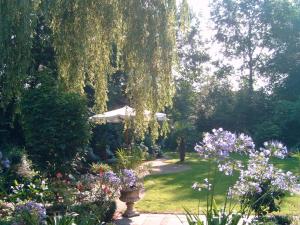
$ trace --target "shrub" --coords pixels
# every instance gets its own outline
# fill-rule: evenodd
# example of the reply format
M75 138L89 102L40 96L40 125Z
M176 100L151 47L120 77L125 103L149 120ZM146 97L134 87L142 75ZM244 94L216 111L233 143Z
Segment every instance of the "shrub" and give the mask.
M112 169L108 164L100 163L93 163L91 166L91 172L95 174L98 174L102 172L107 172L112 171Z
M142 149L141 149L137 147L133 147L131 150L123 149L118 149L116 153L117 163L117 167L119 170L124 169L135 169L142 164L145 154Z
M33 162L40 170L49 172L53 174L57 171L66 171L70 170L72 161L78 153L83 151L83 149L88 142L90 136L87 111L86 100L81 96L75 93L66 93L62 91L50 82L46 81L32 89L27 90L22 101L22 105L23 125L26 144L28 153L30 158Z
M46 210L42 204L39 204L35 202L26 202L28 203L18 205L15 210L14 215L14 219L16 223L21 225L24 224L38 225L42 223L46 218Z
M76 218L75 222L77 223L75 224L81 224L96 225L104 223L102 222L107 222L112 221L112 219L116 209L116 203L113 201L108 201L106 202L101 202L87 203L81 204L73 208L73 211L79 214Z
M12 185L10 190L11 192L8 197L9 201L13 202L26 201L30 200L31 201L44 202L48 200L52 194L49 190L48 187L47 180L42 177L38 175L36 175L30 180L23 182L22 183L15 180L13 185Z
M1 149L0 152L0 198L4 195L8 194L10 188L13 183L19 176L17 168L21 161L22 155L24 155L24 149L19 148L14 146L5 146L7 147Z

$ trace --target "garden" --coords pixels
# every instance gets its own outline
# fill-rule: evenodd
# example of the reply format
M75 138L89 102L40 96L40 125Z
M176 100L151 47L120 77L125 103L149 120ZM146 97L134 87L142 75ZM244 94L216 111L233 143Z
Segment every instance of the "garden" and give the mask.
M198 225L300 225L300 11L300 2L295 0L200 0L85 0L27 0L21 1L5 0L0 2L0 225L104 225L143 224L134 220L145 215L172 215L179 224ZM165 221L157 224L176 225Z

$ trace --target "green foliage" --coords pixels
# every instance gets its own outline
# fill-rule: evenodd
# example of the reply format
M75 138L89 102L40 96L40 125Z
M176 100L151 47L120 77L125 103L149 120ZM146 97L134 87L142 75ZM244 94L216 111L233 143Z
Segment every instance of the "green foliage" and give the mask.
M23 211L19 213L18 213L14 216L14 220L17 224L40 225L40 219L38 213L35 212Z
M280 210L280 206L279 205L285 195L285 193L281 191L272 190L272 184L269 182L260 185L262 189L262 193L248 194L244 195L241 199L241 203L244 207L248 207L252 211L258 216L260 217L266 215L270 213L276 212Z
M27 90L22 102L23 126L28 154L33 163L41 170L51 173L58 171L71 170L70 166L75 157L78 153L82 152L89 139L89 128L86 104L85 99L76 93L66 93L56 88L55 83L48 78L51 74L45 73L41 73L41 81L40 85L32 89Z
M50 225L73 225L74 223L74 218L75 217L71 216L66 215L66 216L51 218L47 218L47 224Z
M116 203L112 201L107 201L103 202L99 202L89 203L86 204L84 203L73 208L73 211L79 214L79 216L77 216L75 220L76 224L83 225L95 225L100 224L103 222L108 222L112 220L114 213L116 209Z
M264 10L268 1L262 0L255 1L249 0L236 1L234 0L219 0L212 3L212 19L214 23L216 32L216 38L224 47L224 53L225 57L238 59L242 61L239 71L244 79L244 85L248 91L249 95L249 100L251 100L251 95L254 89L255 77L263 75L262 74L265 59L269 54L269 49L265 42L269 35L270 27L265 21L265 17Z
M12 202L16 203L20 201L29 201L42 202L46 203L52 195L51 191L49 191L48 186L45 179L44 179L40 176L37 175L30 180L24 180L24 182L19 182L15 180L13 185L11 185L10 190L12 192L8 197L9 201Z
M7 146L2 149L2 151L3 157L8 159L10 162L10 167L6 169L1 171L0 182L0 197L5 195L9 193L10 188L13 184L16 179L19 178L18 169L19 165L21 162L22 156L24 153L24 149L14 146Z
M99 174L101 172L107 172L112 171L112 169L108 164L100 163L93 163L91 166L91 170L90 168L91 172L93 172L95 174Z
M116 153L117 163L117 168L120 169L137 169L137 167L141 165L144 158L145 157L144 152L141 148L135 147L129 150L127 149L118 149Z
M186 208L184 208L186 218L189 225L204 225L204 222L201 220L200 215L194 214L188 209Z
M146 107L152 112L163 110L166 106L171 105L172 96L174 92L172 84L172 68L175 57L175 30L176 0L166 1L161 0L146 4L139 1L125 0L109 0L102 2L92 0L86 1L54 1L49 4L47 10L47 18L53 32L53 41L57 58L60 83L65 89L82 92L87 83L93 87L96 106L97 111L103 112L106 108L108 80L108 75L121 68L128 76L128 82L126 86L126 92L131 105L135 108L137 113L134 125L135 133L140 136L146 131L150 122L145 120L143 113ZM115 58L112 64L111 58Z
M18 102L21 95L28 68L29 68L31 60L31 50L33 39L33 35L37 17L36 16L36 11L39 5L39 0L21 2L12 0L14 1L2 1L0 9L0 59L0 69L1 73L0 80L0 108L5 109L10 103L14 104ZM15 112L20 111L15 108Z

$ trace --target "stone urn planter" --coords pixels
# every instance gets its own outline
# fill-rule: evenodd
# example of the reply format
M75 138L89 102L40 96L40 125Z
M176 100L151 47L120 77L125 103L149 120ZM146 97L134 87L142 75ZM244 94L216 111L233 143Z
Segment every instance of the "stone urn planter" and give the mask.
M124 217L128 217L128 218L141 215L136 211L134 210L134 206L135 202L136 202L141 199L141 190L139 189L135 189L131 190L122 190L120 193L121 195L119 199L123 202L125 202L127 206L127 208L123 215Z

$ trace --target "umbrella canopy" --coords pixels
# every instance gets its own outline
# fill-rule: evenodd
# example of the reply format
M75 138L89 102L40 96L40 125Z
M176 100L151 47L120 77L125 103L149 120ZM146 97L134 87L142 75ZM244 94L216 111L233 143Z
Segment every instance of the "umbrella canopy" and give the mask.
M135 117L135 109L132 108L128 106L124 106L124 107L114 110L110 111L100 114L95 115L89 118L91 120L89 121L95 122L106 123L104 122L111 123L118 123L122 122L127 119ZM167 120L167 117L165 113L155 113L155 116L158 121L163 121ZM151 112L147 110L144 111L144 116L148 118L150 118Z

